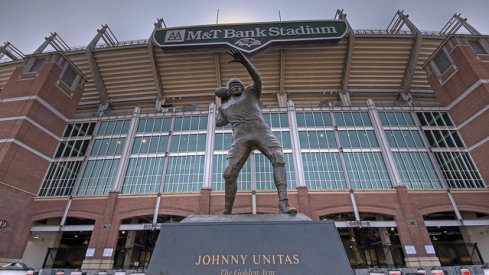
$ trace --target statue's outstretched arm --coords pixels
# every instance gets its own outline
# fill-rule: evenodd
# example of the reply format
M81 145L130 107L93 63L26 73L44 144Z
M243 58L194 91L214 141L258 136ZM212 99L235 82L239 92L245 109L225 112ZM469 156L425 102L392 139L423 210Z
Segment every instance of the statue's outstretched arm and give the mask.
M236 49L231 49L227 51L226 52L234 58L228 62L238 62L242 64L247 70L254 82L254 86L257 93L258 93L258 98L261 94L262 88L262 83L259 71L256 68L240 50Z

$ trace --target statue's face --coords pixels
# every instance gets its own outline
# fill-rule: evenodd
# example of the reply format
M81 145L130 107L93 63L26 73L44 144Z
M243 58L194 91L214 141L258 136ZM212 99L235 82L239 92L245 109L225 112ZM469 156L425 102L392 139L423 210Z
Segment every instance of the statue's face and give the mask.
M244 90L244 86L240 83L236 82L235 83L231 83L229 89L229 93L231 96L236 95L240 95L242 94Z

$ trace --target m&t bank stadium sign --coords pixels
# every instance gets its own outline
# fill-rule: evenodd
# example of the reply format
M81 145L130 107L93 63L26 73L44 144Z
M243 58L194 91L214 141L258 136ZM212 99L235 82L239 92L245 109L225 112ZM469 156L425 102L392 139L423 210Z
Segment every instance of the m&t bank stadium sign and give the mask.
M248 53L252 53L272 44L281 43L302 43L328 41L335 42L341 39L347 33L347 26L345 21L327 20L329 21L299 21L285 22L255 23L243 25L232 24L196 26L169 28L156 30L153 37L156 44L163 49L197 47L222 46L228 46L236 48Z

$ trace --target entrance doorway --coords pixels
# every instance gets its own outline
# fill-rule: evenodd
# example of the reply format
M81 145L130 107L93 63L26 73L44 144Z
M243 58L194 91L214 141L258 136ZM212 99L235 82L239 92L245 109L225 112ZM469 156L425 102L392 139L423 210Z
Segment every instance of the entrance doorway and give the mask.
M483 259L477 241L480 241L480 232L478 232L477 227L460 226L457 218L454 212L439 212L426 215L424 217L428 232L436 254L439 259L442 266L476 265L483 264ZM468 217L473 218L477 218L480 216L475 213L463 213L464 219Z
M336 223L339 234L352 267L356 268L375 267L401 267L405 266L404 255L397 230L392 216L370 213L360 213L360 222L356 221L354 213L340 213L330 215L322 216L320 220L332 220ZM387 227L388 223L392 226Z
M146 269L148 266L160 232L161 223L165 223L180 222L185 217L173 216L159 216L156 224L152 224L153 218L152 216L142 216L123 220L121 224L121 229L119 232L118 240L114 260L114 268L121 269ZM128 230L124 230L125 227L131 228Z

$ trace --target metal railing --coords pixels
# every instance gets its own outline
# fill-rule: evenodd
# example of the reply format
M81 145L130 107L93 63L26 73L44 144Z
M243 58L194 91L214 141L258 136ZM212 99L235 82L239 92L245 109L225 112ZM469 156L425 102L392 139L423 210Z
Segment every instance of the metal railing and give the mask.
M406 268L405 255L401 245L379 245L353 246L345 247L352 268ZM440 260L441 266L482 265L484 261L476 243L466 243L464 244L454 244L434 245L436 255ZM43 268L80 268L86 253L86 247L80 247L78 248L49 248L43 264ZM153 251L151 247L136 246L116 249L114 261L114 268L123 269L134 269L147 268Z
M448 266L471 265L483 265L484 261L477 245L477 243L463 243L465 244L445 245L434 245L436 255L440 260L441 266Z
M380 245L357 246L345 247L352 268L381 267L392 267L399 268L406 267L404 250L401 245ZM439 258L441 266L479 265L483 264L484 261L476 243L466 243L462 244L452 244L434 245L436 256Z

